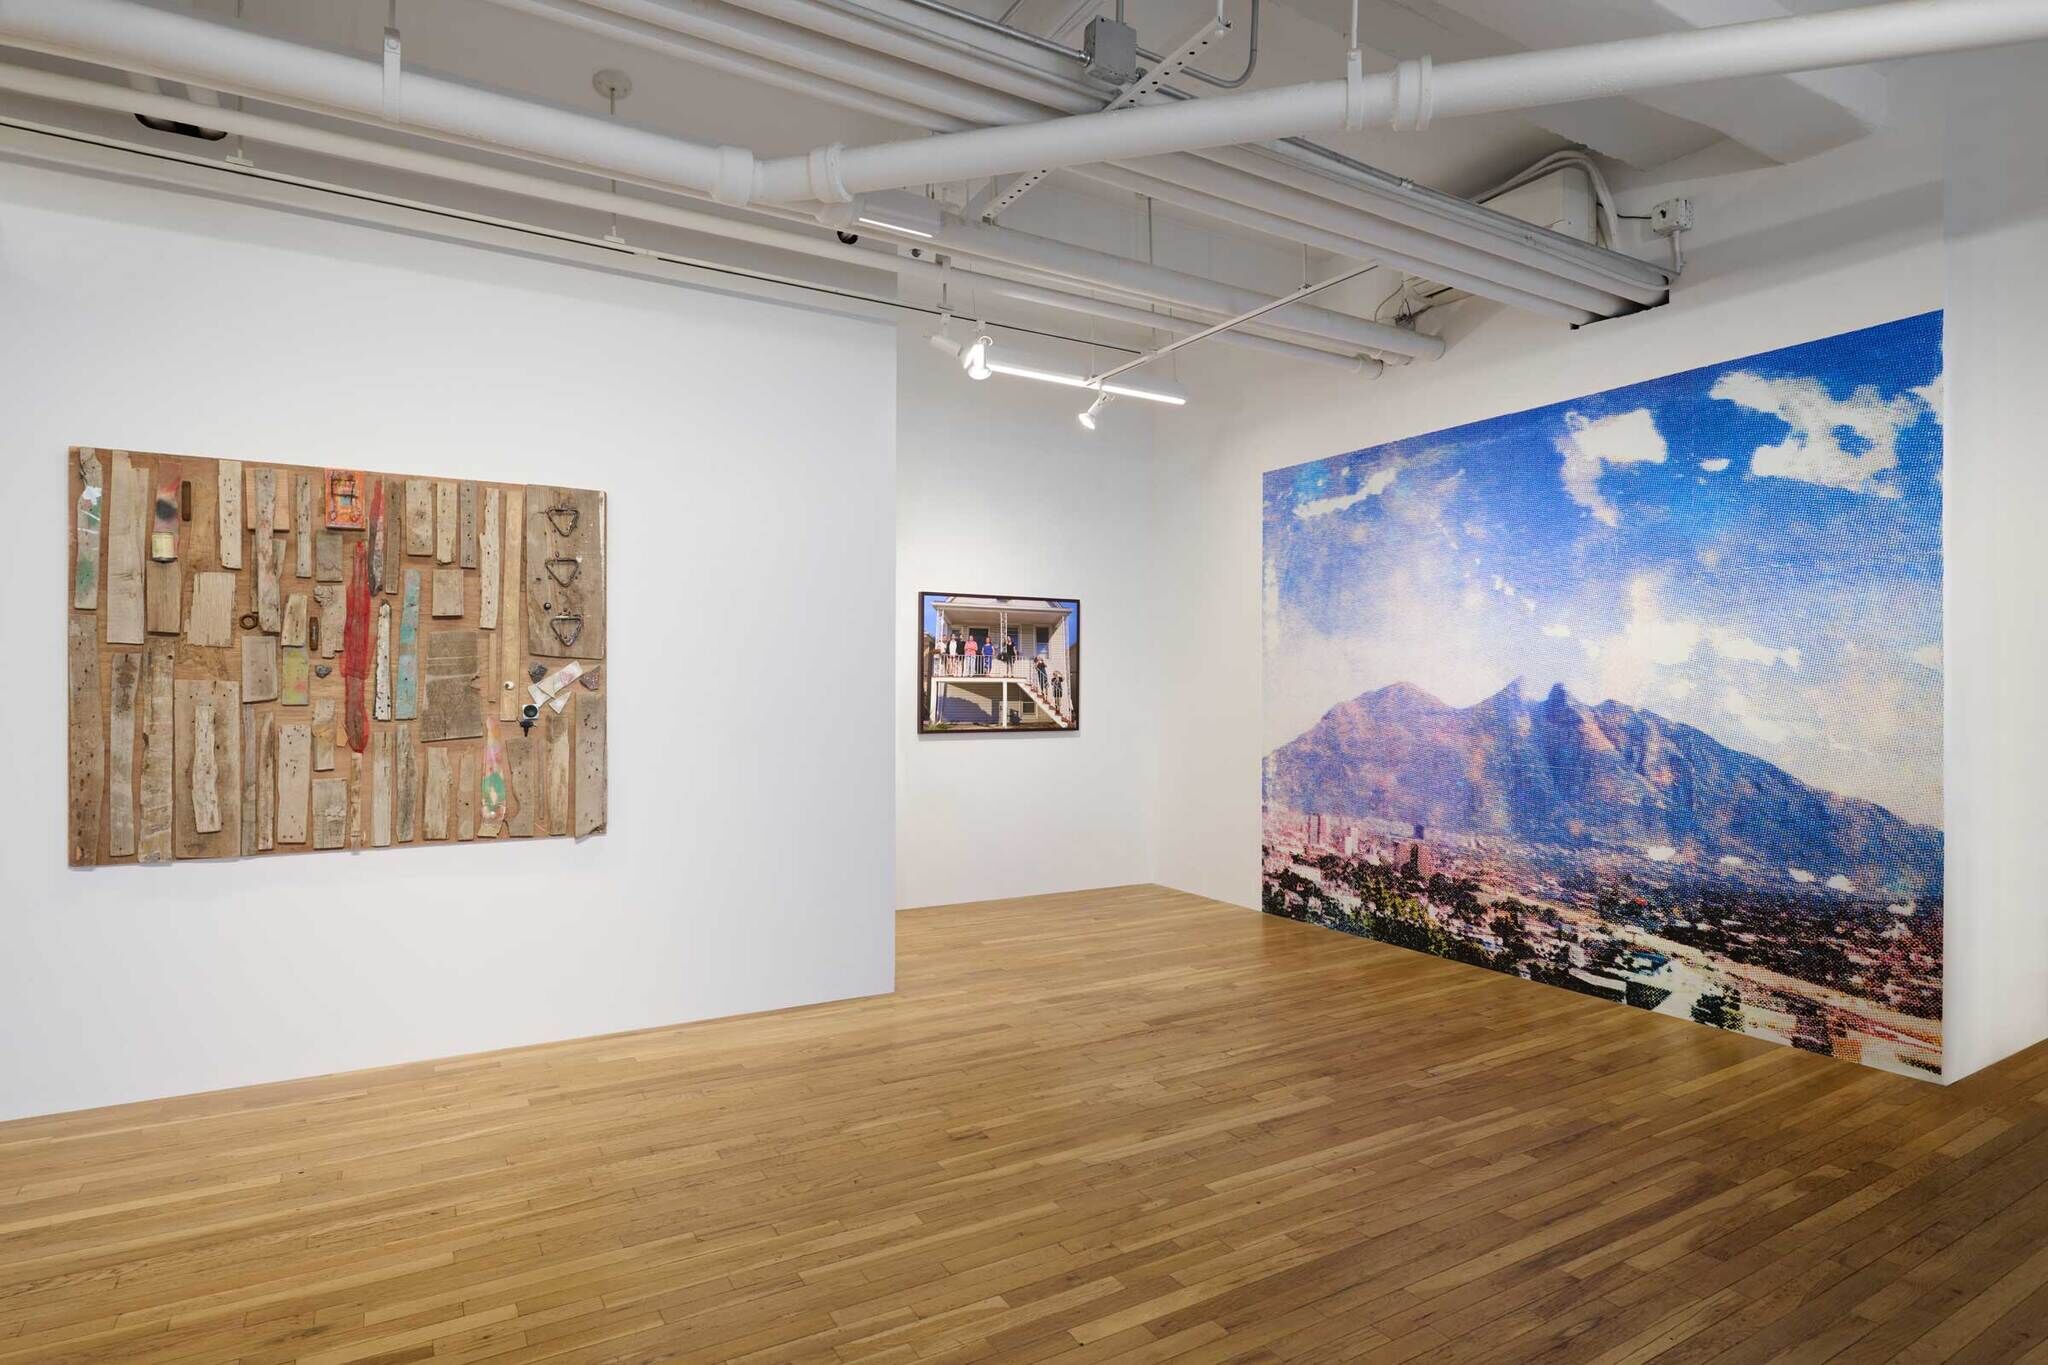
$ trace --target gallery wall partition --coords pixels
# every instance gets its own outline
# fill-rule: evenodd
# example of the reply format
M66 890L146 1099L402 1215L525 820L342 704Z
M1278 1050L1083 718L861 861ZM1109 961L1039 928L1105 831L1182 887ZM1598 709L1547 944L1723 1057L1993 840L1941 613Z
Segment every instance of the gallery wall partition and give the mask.
M11 164L0 184L0 292L11 300L0 360L13 401L0 414L0 492L21 517L7 544L4 627L23 658L7 731L14 814L0 839L0 1117L57 1111L886 992L893 987L892 755L901 602L894 592L894 333L887 323L612 274L428 237ZM177 684L219 686L213 712L218 857L138 862L152 821L152 658L169 655L172 686L172 815L192 804L177 770ZM109 764L126 752L133 807L102 799L94 865L73 867L67 769L97 733ZM84 610L74 546L89 456L103 479L97 583ZM350 777L342 849L314 851L314 784ZM101 700L67 726L71 623L81 621ZM346 601L356 558L371 559L377 492L384 492L384 560L362 617ZM350 744L349 626L363 621L361 751ZM219 563L221 490L242 493L239 567ZM583 721L603 718L602 786L576 768ZM498 494L497 616L485 621L491 493ZM307 727L306 844L278 842L297 831L299 727ZM115 809L133 809L137 854L112 854ZM256 852L240 856L252 733ZM333 703L333 770L321 767L326 701ZM461 839L473 758L475 838ZM257 557L268 487L271 558ZM418 627L406 640L412 575L417 575ZM806 403L786 401L790 373L803 373ZM350 477L366 526L349 528Z

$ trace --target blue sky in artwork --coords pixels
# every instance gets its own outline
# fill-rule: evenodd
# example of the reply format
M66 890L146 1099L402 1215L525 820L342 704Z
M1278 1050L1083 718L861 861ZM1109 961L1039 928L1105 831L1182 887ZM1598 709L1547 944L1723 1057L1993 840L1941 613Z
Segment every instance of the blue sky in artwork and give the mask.
M1337 701L1400 680L1464 706L1519 678L1538 693L1556 681L1590 702L1610 697L1687 722L1826 789L1876 800L1910 819L1940 824L1942 315L1933 313L1268 473L1264 485L1267 748L1291 740Z

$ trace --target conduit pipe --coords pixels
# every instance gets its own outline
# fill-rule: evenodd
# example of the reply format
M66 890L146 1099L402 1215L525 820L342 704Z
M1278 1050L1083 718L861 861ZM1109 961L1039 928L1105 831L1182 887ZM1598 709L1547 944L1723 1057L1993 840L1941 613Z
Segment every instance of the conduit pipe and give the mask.
M646 222L936 283L945 279L945 268L933 262L843 244L832 238L745 221L372 140L232 109L207 107L207 123L260 142L538 200ZM159 93L123 89L56 73L0 64L0 90L124 114L142 114L170 122L190 122L198 113L188 101ZM976 285L1000 295L1047 308L1135 325L1178 335L1195 331L1203 325L1044 286L999 279L955 264L955 274L972 274ZM1255 335L1231 333L1227 338L1248 348L1356 372L1378 374L1376 361Z
M1393 246L1424 235L1379 222L1359 212L1219 167L1198 163L1209 185L1193 176L1168 180L1116 167L1089 167L1088 178L1242 226L1257 228L1273 213L1287 219L1297 240L1338 255L1365 258L1519 308L1579 325L1632 310L1618 297L1558 281L1537 271L1446 242L1430 240L1436 249L1428 259ZM1573 301L1560 302L1557 293ZM1269 210L1255 207L1262 200Z
M1492 57L1434 66L1426 58L1403 61L1391 73L1303 84L856 148L831 148L759 163L753 192L760 198L787 201L858 193L1111 161L1381 124L1420 130L1434 118L1521 109L1720 79L1817 69L2048 38L2048 5L2039 0L1892 0L1864 8L1779 18L1569 48Z
M1017 264L1111 287L1136 285L1143 292L1187 307L1229 316L1258 307L1269 299L1253 291L993 225L966 222L946 217L930 239L934 246L964 254ZM1266 314L1261 321L1277 328L1321 339L1333 338L1366 350L1419 359L1435 359L1446 349L1442 339L1303 304L1291 304Z
M872 79L863 89L838 80L823 79L801 67L708 43L692 43L675 31L614 14L599 13L572 0L490 0L500 6L668 56L682 58L704 68L735 75L764 86L825 101L845 109L876 116L905 126L955 132L994 121L983 117L960 117L937 112L931 107L891 97Z
M1640 273L1629 290L1599 289L1613 274L1581 265L1562 271L1551 268L1559 245L1538 242L1540 230L1502 218L1520 237L1444 224L1441 216L1414 209L1411 216L1433 224L1436 230L1397 226L1366 235L1356 229L1368 221L1355 206L1331 206L1324 195L1275 189L1277 195L1310 199L1319 206L1316 217L1284 216L1265 207L1266 194L1225 198L1195 188L1204 172L1214 172L1210 157L1176 155L1126 167L1179 187L1168 199L1194 211L1286 240L1355 255L1363 245L1388 263L1498 301L1577 323L1634 310L1633 306L1662 300L1666 278L1653 267ZM592 11L590 3L652 15L675 13L659 0L492 0L509 8L556 16L603 32L608 25L632 25L632 35L667 54L701 62L719 51L693 42L672 29ZM741 0L749 7L817 28L797 35L841 56L854 49L819 34L844 32L848 43L886 47L873 41L874 17L856 17L866 6L839 7L826 0ZM873 87L901 100L922 103L932 98L919 73L899 73ZM988 59L937 48L926 51L907 47L918 59L983 73ZM1014 107L994 100L971 111L982 124L1019 122ZM1125 189L1135 188L1129 178L1084 166L1074 173ZM961 122L939 113L925 113L919 125L935 130L958 129ZM1329 230L1331 218L1346 219L1345 240L1333 239ZM830 99L838 86L821 78L811 93ZM1099 108L1100 96L1083 91L1081 108ZM886 0L923 7L928 0ZM1255 172L1235 167L1237 181ZM1487 262L1496 254L1510 263Z

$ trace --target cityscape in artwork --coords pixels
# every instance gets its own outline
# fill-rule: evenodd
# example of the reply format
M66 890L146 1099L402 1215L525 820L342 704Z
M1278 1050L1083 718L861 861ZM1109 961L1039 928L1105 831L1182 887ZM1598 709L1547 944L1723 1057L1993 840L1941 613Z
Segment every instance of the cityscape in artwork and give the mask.
M1266 911L1669 1015L1907 1074L1940 1075L1944 882L1942 795L1941 314L1934 313L1267 474L1264 487L1265 723L1262 901Z

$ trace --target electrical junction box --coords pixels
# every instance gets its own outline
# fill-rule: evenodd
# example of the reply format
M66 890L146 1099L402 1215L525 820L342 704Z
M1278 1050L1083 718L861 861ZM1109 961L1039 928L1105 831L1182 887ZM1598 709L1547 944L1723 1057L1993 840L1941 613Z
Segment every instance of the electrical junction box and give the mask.
M1587 243L1594 243L1597 238L1595 197L1590 179L1582 168L1567 166L1537 180L1484 202L1484 207Z
M1590 177L1580 168L1568 165L1534 181L1481 202L1486 208L1589 244L1597 241L1597 205ZM1404 280L1404 303L1409 307L1442 304L1468 297L1467 293L1418 276L1410 275ZM1386 284L1373 284L1374 275L1366 275L1361 281L1368 291L1386 294ZM1334 290L1326 301L1331 306L1341 306Z
M1135 79L1137 72L1137 45L1135 29L1108 16L1097 16L1088 23L1084 37L1084 51L1087 59L1085 71L1088 77L1120 88Z

